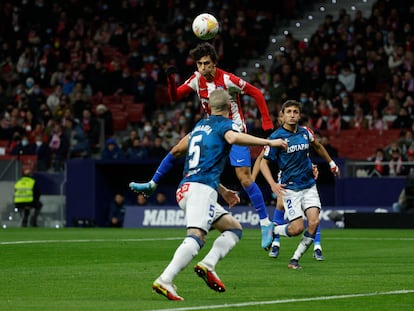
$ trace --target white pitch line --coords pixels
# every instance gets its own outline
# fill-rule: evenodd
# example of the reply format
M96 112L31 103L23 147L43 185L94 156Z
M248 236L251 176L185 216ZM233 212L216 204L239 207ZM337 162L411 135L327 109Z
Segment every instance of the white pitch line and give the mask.
M37 244L60 243L83 243L106 242L149 242L158 241L161 239L159 238L143 238L139 239L89 239L67 240L32 240L14 241L10 241L0 242L0 245L9 245L30 244ZM163 240L181 240L184 238L182 237L176 237L172 238L163 238Z
M83 243L106 242L150 242L162 240L168 240L166 241L177 240L182 240L184 237L171 237L169 238L153 238L121 239L85 239L63 240L32 240L10 241L6 241L0 242L0 245L9 245L32 244L36 244L59 243ZM391 241L395 240L404 241L414 241L414 238L404 238L400 237L390 238L381 238L383 237L377 238L335 238L331 237L329 238L324 238L324 240L340 240L344 241L348 240L375 241ZM256 239L252 237L246 239Z
M261 301L240 303L230 304L214 305L202 306L189 307L175 308L162 309L146 310L149 311L180 311L201 310L221 308L225 308L244 307L262 305L268 305L290 303L316 301L330 300L351 298L364 297L374 296L389 295L395 295L410 294L414 293L414 290L396 290L398 291L378 292L359 294L340 295L328 296L315 297L295 299L289 299L266 301Z

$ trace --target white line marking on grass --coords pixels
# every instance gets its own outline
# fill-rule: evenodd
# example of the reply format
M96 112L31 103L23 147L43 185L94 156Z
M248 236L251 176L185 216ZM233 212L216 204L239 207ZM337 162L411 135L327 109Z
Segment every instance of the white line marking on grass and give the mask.
M290 299L267 301L261 301L240 303L230 304L214 305L204 306L188 307L176 308L160 309L148 310L149 311L179 311L200 310L222 308L228 308L241 307L261 305L268 305L290 303L302 302L313 301L317 301L330 300L350 298L365 297L373 296L390 295L394 295L409 294L414 293L414 290L396 290L398 291L379 292L360 294L338 295L306 298L296 299Z
M161 239L159 238L145 238L141 239L90 239L68 240L34 240L18 241L14 241L0 242L0 245L8 245L29 244L36 244L59 243L83 243L106 242L145 242L150 241L148 242L158 241ZM178 237L174 238L164 238L161 240L181 240L184 238L182 237Z
M8 245L31 244L36 244L59 243L83 243L106 242L150 242L163 240L167 241L178 240L182 240L184 237L171 237L167 238L148 238L126 239L87 239L65 240L33 240L11 241L6 241L0 242L0 245ZM414 238L324 238L324 240L361 240L361 241L365 240L372 241L374 240L379 241L391 241L395 240L406 241L414 241ZM252 237L246 239L257 239Z

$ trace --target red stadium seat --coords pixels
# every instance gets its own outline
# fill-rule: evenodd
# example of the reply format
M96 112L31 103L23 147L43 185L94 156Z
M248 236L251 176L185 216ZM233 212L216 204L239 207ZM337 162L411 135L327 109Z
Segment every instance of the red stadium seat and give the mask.
M125 112L118 112L118 113L113 115L112 120L113 118L113 125L114 131L122 131L127 129L128 123L128 114Z
M141 122L144 116L144 104L132 103L128 103L126 107L126 110L128 114L128 122L132 123L136 123Z

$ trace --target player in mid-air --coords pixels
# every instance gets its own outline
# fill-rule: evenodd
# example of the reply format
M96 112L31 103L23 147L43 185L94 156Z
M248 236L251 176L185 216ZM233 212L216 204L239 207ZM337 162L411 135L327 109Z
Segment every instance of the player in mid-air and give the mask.
M198 45L190 51L190 55L197 65L197 70L181 85L177 87L174 75L174 70L167 70L168 82L168 89L171 100L175 101L180 100L192 93L196 92L200 100L201 105L205 113L209 115L208 103L211 92L216 89L223 89L228 91L232 98L229 116L239 127L242 132L246 132L246 126L244 120L240 98L240 94L245 94L252 97L256 102L262 118L262 130L269 131L273 129L273 124L268 111L264 97L260 90L242 79L217 67L218 58L214 46L206 42ZM262 240L261 245L265 250L269 249L273 239L273 224L269 219L262 192L251 176L251 160L249 147L234 145L230 153L230 164L235 167L236 174L243 188L246 192L260 218L260 222L262 234ZM150 195L154 192L161 179L175 164L178 158L184 155L187 147L185 142L188 138L183 138L178 144L173 147L166 157L162 160L156 172L150 181L146 183L138 183L132 182L130 186L132 190Z
M308 128L299 126L300 115L301 111L301 104L293 100L288 100L282 106L281 112L282 122L282 126L272 133L269 138L272 139L281 138L289 144L287 150L266 147L260 165L261 171L274 193L283 200L283 204L289 221L289 224L277 225L274 230L274 234L288 237L299 235L304 231L302 238L288 265L288 268L295 269L300 269L299 260L314 241L319 223L319 216L321 205L320 200L312 167L312 163L309 157L309 150L311 147L324 159L329 163L332 173L337 176L340 174L339 169L326 150L315 138L313 132ZM279 183L275 181L269 165L274 160L281 172ZM304 222L304 215L307 219L307 227L305 231Z
M203 279L208 286L215 291L223 292L227 289L215 271L216 264L229 253L242 237L242 226L236 219L217 202L220 176L225 166L232 144L247 145L272 146L272 148L286 148L287 144L282 139L270 140L256 137L240 132L239 126L228 118L229 114L229 105L231 98L226 90L213 90L210 95L211 115L207 118L200 120L190 134L186 136L187 150L184 169L183 178L178 187L176 194L178 205L185 211L186 219L187 235L176 250L172 259L165 269L152 285L153 290L171 300L184 300L177 292L173 282L178 273L186 267L198 253L205 243L208 232L212 229L216 229L221 232L214 242L210 250L202 260L194 266L194 270L199 277Z

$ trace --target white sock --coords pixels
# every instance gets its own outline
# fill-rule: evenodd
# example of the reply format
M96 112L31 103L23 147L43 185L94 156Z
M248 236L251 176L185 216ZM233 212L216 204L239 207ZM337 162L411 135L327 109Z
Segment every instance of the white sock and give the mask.
M271 223L268 217L264 218L260 220L260 225L263 226L269 226Z
M214 271L215 267L219 260L220 260L228 254L234 246L238 243L240 239L236 234L231 231L224 231L220 236L216 238L211 249L201 262L204 265L209 269Z
M293 259L299 260L309 247L313 242L314 238L313 238L306 236L302 236L302 238L292 258Z
M160 277L164 282L168 283L172 283L174 279L180 271L184 269L198 253L200 247L198 243L195 239L190 237L186 237L176 250L172 259L169 264L161 275Z
M282 236L289 237L290 237L286 232L286 230L288 226L288 224L283 224L285 225L281 225L275 226L274 230L274 234L278 234Z

